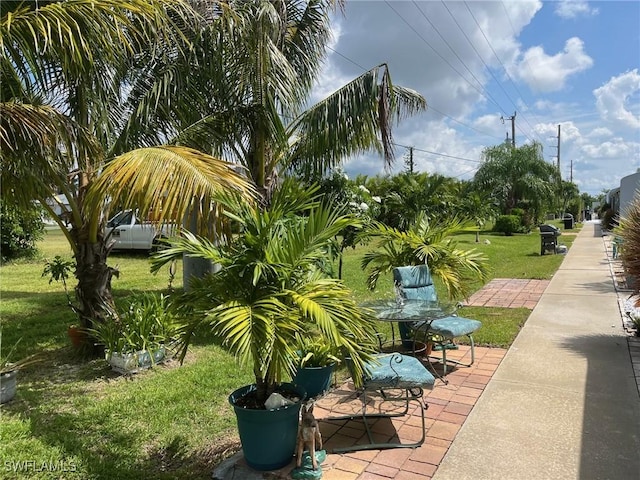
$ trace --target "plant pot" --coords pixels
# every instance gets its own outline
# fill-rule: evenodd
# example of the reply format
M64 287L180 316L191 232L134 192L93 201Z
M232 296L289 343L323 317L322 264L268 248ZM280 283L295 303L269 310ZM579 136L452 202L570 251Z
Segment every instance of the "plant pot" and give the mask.
M114 371L123 374L131 374L148 368L163 361L166 353L166 349L163 345L158 348L150 351L146 350L142 350L132 353L126 353L106 351L105 358Z
M0 375L0 404L6 403L12 400L16 394L17 382L17 370L12 370L14 371L7 372Z
M72 344L76 348L80 348L87 344L88 336L87 332L83 328L76 326L69 326L67 332Z
M271 410L261 410L244 408L237 405L238 400L256 389L256 385L252 384L236 390L229 396L229 402L233 407L236 415L239 434L246 463L252 468L261 471L275 470L285 466L292 460L295 451L301 402ZM290 383L281 385L281 389L295 392L299 395L301 400L306 396L302 387Z
M293 380L294 383L304 388L307 394L307 398L313 398L327 391L331 384L332 375L335 368L335 364L331 364L323 367L302 367L298 369Z

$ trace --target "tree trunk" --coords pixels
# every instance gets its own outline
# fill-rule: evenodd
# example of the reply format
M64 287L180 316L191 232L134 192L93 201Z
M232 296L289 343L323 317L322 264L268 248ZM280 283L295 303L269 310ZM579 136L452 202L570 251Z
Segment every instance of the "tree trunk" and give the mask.
M76 276L78 283L75 289L79 319L81 326L85 328L92 328L95 322L103 322L116 312L112 294L111 280L114 275L118 277L118 271L108 266L107 261L109 249L102 235L99 234L97 243L91 243L83 238L82 234L74 229L71 233L78 248L76 256Z

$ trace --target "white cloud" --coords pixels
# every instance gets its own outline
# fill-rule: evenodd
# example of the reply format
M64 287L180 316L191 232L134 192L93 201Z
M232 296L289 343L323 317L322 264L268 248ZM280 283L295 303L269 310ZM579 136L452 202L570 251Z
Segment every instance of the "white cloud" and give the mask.
M604 85L593 91L593 93L596 98L596 106L602 118L615 124L622 127L640 128L640 117L634 114L627 109L627 101L630 96L640 91L640 75L637 68L633 70L612 78Z
M599 10L590 6L588 1L580 0L562 0L556 3L555 13L561 18L572 19L581 16L592 16L598 14Z
M620 138L615 138L615 139L601 143L595 144L583 145L580 150L588 157L596 159L625 159L628 161L635 157L637 158L639 144L630 142L626 142Z
M566 41L564 50L554 55L548 55L541 46L535 46L525 52L519 65L518 74L529 86L532 90L540 92L551 92L563 89L568 78L589 68L593 65L593 59L584 52L584 42L575 36Z

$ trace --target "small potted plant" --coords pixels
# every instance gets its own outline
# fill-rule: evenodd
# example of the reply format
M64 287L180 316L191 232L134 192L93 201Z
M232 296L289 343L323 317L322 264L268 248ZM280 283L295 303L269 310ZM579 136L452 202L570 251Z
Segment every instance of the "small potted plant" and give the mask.
M2 329L0 329L0 404L6 403L12 400L16 394L17 386L17 377L19 369L35 363L39 361L38 355L34 355L15 361L13 359L16 347L20 341L19 339L9 350L6 354L2 341Z
M319 334L308 337L299 337L298 342L298 349L296 352L296 373L293 379L294 383L303 387L306 391L308 398L313 398L326 392L329 388L331 384L331 379L336 365L340 363L339 353L335 347L325 338Z
M172 315L167 297L150 293L145 293L129 299L129 305L121 313L110 320L96 325L91 331L92 335L105 350L105 358L114 371L127 374L148 368L163 361L165 357L167 346L174 341L177 331L177 326Z

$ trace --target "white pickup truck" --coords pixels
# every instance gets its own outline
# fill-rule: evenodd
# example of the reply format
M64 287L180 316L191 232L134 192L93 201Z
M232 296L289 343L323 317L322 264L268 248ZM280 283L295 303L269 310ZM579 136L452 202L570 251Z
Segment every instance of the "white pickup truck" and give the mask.
M150 251L157 248L159 240L175 234L175 224L163 225L161 228L151 222L140 219L134 210L125 210L119 212L107 222L105 234L110 236L115 242L112 250L143 250Z

